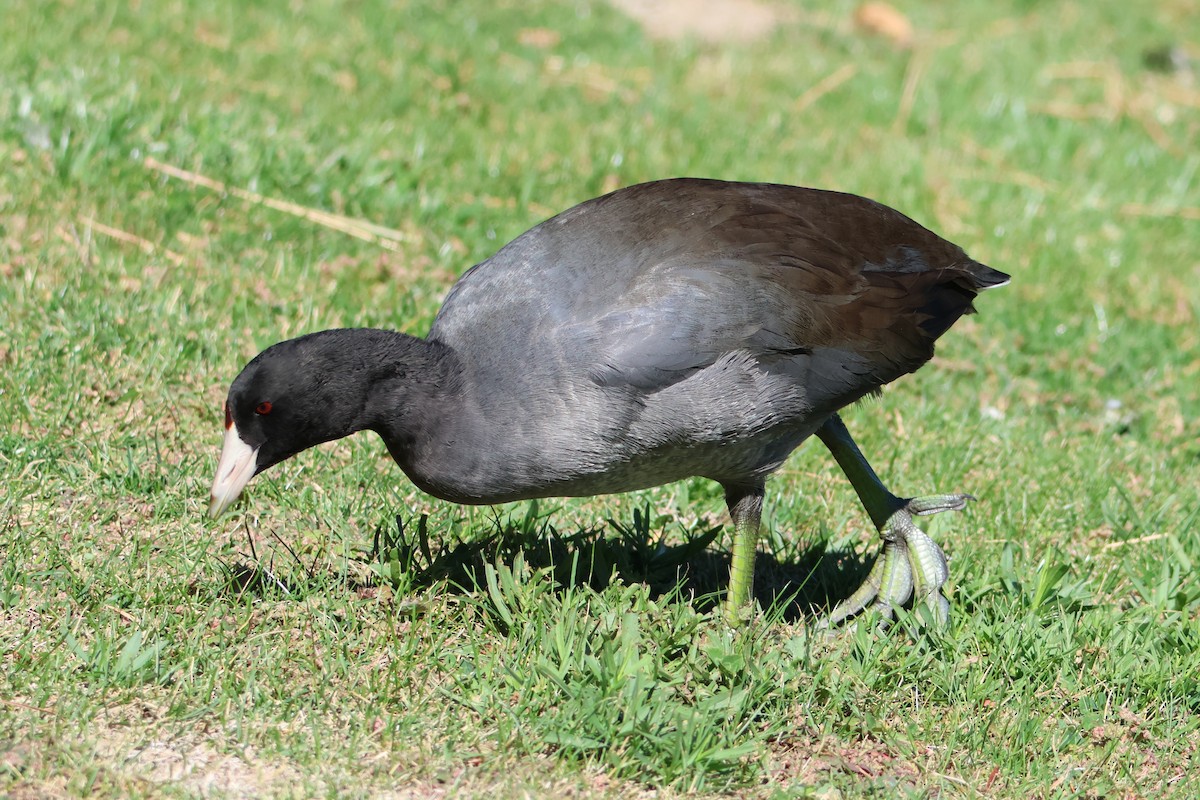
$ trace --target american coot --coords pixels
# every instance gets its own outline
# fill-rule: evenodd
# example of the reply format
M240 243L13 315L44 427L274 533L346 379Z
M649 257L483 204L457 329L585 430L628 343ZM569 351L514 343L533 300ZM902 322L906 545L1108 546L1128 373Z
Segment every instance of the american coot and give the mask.
M722 484L735 529L726 611L734 620L751 597L753 566L766 478L809 436L816 433L848 477L884 541L883 551L862 587L836 608L826 622L836 623L874 603L885 613L910 600L925 602L943 620L949 608L941 590L948 573L941 548L915 525L912 516L964 508L968 494L898 499L878 479L837 415L838 410L921 366L933 356L935 340L971 307L978 291L1007 282L1009 276L970 259L962 250L891 208L859 196L792 186L678 178L632 186L583 203L533 228L469 271L452 287L426 339L374 328L329 330L278 343L255 357L232 383L225 406L225 433L209 514L224 512L254 475L312 446L366 429L378 433L403 471L426 493L457 503L488 504L551 496L582 496L630 491L700 475Z

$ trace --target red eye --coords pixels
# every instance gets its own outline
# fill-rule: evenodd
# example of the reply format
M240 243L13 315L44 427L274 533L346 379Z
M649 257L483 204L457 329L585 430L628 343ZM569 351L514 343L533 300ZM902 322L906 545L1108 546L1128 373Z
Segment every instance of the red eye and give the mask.
M272 403L269 401L262 401L256 407L255 412L260 415L266 415L271 413L272 409Z
M231 429L233 422L231 414L228 403L227 401L224 406L225 426L226 430Z

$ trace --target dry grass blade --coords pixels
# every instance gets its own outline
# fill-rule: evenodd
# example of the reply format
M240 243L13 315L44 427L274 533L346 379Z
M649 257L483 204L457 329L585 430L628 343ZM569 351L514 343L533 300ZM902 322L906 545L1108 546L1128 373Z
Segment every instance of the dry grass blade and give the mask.
M1176 218L1189 220L1200 221L1200 207L1162 208L1140 204L1126 204L1120 207L1121 213L1131 216L1145 217Z
M1104 545L1104 550L1110 550L1136 544L1141 544L1159 540L1167 537L1169 534L1159 533L1134 538L1130 539L1111 542Z
M795 112L801 112L814 104L826 95L832 92L852 78L857 72L857 67L852 64L846 64L811 86L798 98L794 105Z
M407 238L403 232L374 224L370 222L303 206L288 201L267 197L258 193L225 184L197 173L166 164L148 156L143 163L147 168L184 181L195 186L201 186L220 193L229 194L251 203L262 205L289 214L378 245L395 252Z
M80 217L80 222L93 231L117 240L134 245L147 254L154 254L160 252L176 266L182 265L186 259L180 254L165 248L160 248L152 242L135 234L101 223L89 217Z
M902 132L906 128L914 107L917 89L923 74L930 61L932 50L928 48L918 48L912 52L906 73L901 97L896 116L893 121L892 131L896 133Z

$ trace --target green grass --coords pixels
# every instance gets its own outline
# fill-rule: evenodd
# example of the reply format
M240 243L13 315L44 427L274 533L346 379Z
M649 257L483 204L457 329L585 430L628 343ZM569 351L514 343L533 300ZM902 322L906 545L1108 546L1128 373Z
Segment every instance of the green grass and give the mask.
M751 44L656 40L604 2L86 3L75 1L6 6L0 84L0 796L365 796L584 797L705 796L1196 797L1200 724L1200 258L1200 35L1192 2L906 3L919 43L910 53L855 29L852 2L788 5L774 34ZM952 559L952 624L942 632L849 630L830 643L809 634L812 617L861 578L878 543L850 488L819 445L801 448L770 485L757 588L768 609L746 631L730 631L711 610L725 579L729 533L719 490L702 480L628 496L466 510L421 496L367 436L319 448L257 479L242 513L214 523L202 516L221 433L220 405L231 377L262 347L302 331L366 324L424 333L453 277L547 215L617 186L676 174L788 182L861 192L904 210L1015 278L950 333L930 366L845 417L885 480L899 492L973 491L982 501L933 527ZM404 232L395 252L227 193L194 187L146 167L147 157L279 200L371 221ZM805 91L850 63L844 81L800 109ZM1175 71L1158 54L1172 47L1191 59Z

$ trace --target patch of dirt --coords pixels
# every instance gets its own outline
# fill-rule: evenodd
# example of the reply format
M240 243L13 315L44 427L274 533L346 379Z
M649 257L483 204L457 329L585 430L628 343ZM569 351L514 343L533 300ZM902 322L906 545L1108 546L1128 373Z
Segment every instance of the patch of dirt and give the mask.
M201 797L265 797L286 795L298 786L321 781L284 758L260 759L253 747L235 745L219 732L180 730L164 723L167 710L159 705L140 701L129 705L110 708L103 719L97 720L91 729L89 739L96 760L121 779L157 785L172 785Z
M286 762L262 760L254 757L253 753L234 755L219 752L207 742L159 739L151 741L140 747L129 751L124 762L126 769L155 784L174 783L205 796L216 794L231 795L251 795L274 794L288 787L297 785L302 776L298 769Z
M922 766L894 753L883 743L869 739L851 743L827 736L822 738L799 737L793 741L781 743L773 751L774 764L770 774L770 783L789 785L818 785L840 775L908 791L923 789Z
M613 6L640 23L651 37L663 39L682 39L690 37L709 42L745 42L757 40L767 35L786 19L786 13L783 9L755 0L610 0Z
M348 775L342 769L307 766L282 755L267 756L205 725L193 730L169 729L164 707L140 702L113 708L91 728L89 738L81 743L116 786L138 786L145 794L149 788L169 786L200 798L317 796L343 793L353 786L380 800L437 800L447 797L519 796L577 798L603 797L618 800L645 800L663 795L636 784L613 780L601 772L590 771L582 776L553 774L547 763L518 763L515 769L499 769L482 758L471 759L434 776L404 774L412 764L406 760L403 773L391 780L376 769ZM64 796L53 783L44 780L20 785L27 793L12 796L24 798ZM393 756L387 749L362 753L361 766ZM24 764L29 756L14 751L9 758L18 765ZM378 780L394 785L378 786Z

